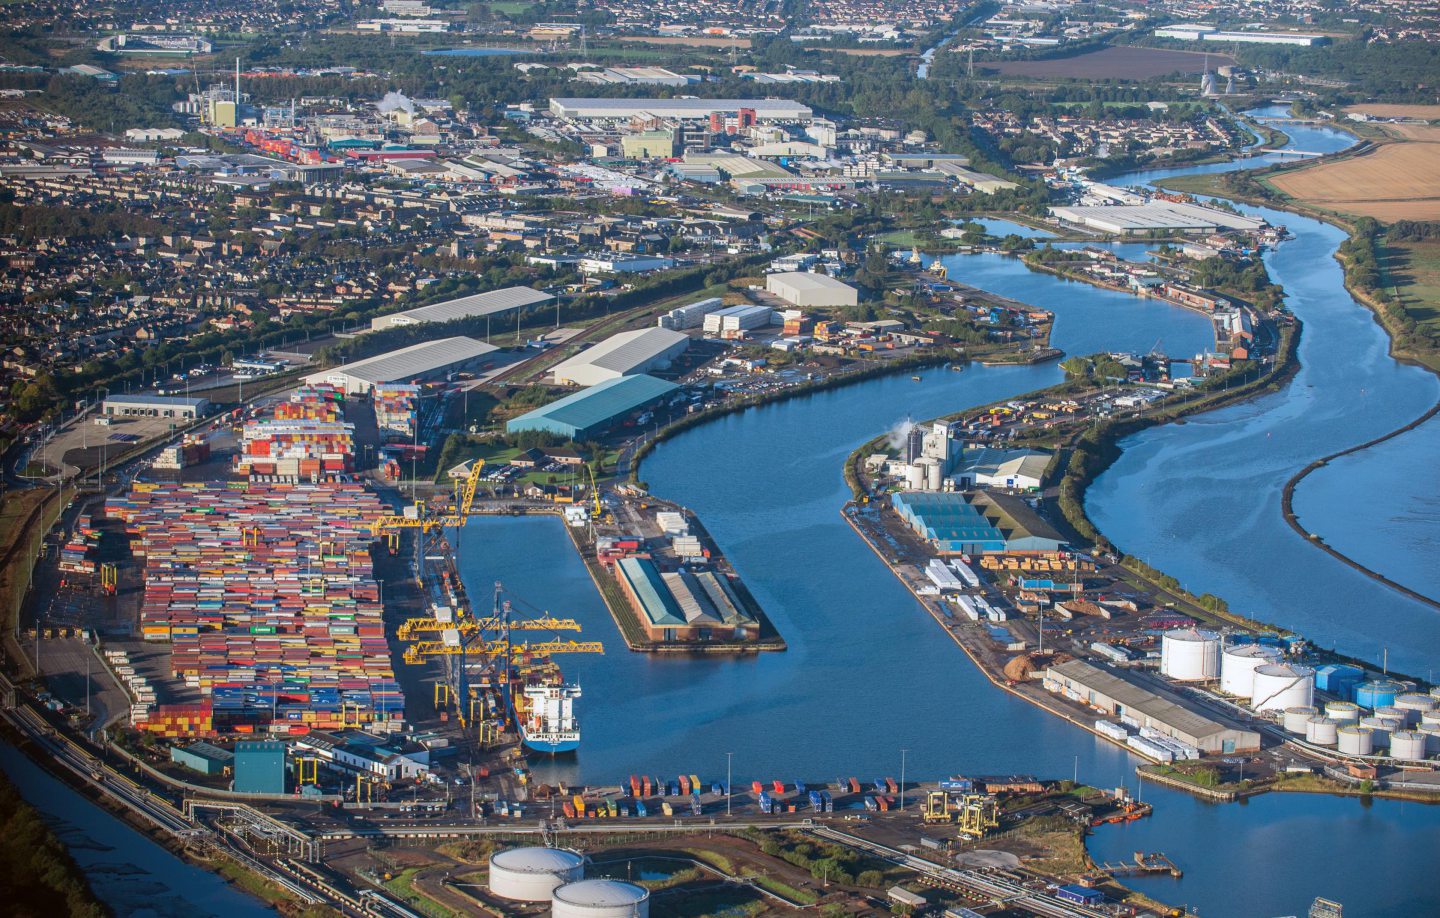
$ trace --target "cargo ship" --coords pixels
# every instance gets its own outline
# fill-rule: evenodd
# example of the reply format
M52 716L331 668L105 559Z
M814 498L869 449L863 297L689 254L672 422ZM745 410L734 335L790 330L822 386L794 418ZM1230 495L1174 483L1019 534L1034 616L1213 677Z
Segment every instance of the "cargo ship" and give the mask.
M543 754L556 755L576 752L580 743L579 725L574 713L574 702L582 695L579 685L558 683L525 686L521 696L523 703L516 706L516 714L521 742L527 750Z

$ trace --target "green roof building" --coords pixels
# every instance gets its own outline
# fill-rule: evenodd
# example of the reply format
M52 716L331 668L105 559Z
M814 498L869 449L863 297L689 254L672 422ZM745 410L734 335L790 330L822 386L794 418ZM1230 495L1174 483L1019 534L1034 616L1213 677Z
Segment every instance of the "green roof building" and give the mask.
M631 414L658 402L679 388L673 383L643 374L620 377L599 383L508 421L506 427L508 433L536 430L554 433L576 440L586 440L605 433Z

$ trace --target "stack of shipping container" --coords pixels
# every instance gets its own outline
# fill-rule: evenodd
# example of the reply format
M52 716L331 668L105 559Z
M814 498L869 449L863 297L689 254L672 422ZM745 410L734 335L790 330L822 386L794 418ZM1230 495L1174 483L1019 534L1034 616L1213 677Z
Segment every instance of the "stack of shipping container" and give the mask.
M415 437L417 420L417 406L420 395L420 387L416 385L392 384L380 384L374 388L373 397L377 426L382 440L389 442L399 440L409 441Z
M145 590L139 619L143 639L172 643L172 673L208 698L204 704L151 710L145 728L169 736L223 733L301 733L381 722L400 727L404 702L395 680L382 620L379 587L372 572L370 524L385 511L377 497L358 484L341 482L314 484L184 485L137 482L127 496L107 500L107 514L125 521L134 553L145 562Z
M244 425L241 452L237 458L236 472L266 479L318 481L335 477L351 470L353 466L354 425L343 420L344 393L331 385L303 386L292 395L290 401L275 405L270 418L248 420Z

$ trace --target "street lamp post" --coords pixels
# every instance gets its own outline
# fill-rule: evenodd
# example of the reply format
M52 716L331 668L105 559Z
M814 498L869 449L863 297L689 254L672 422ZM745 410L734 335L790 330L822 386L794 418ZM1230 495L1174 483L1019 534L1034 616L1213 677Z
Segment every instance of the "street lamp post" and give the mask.
M901 753L902 758L901 769L900 792L900 811L904 812L905 806L905 791L906 769L906 756L909 750L902 748Z
M727 766L726 795L727 817L731 816L731 802L733 793L732 778L732 764L733 752L726 752Z

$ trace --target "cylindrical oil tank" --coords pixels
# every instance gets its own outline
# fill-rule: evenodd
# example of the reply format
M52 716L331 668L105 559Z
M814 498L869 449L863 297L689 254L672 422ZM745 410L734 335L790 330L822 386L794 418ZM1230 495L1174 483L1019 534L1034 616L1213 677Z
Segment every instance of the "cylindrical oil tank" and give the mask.
M1222 651L1220 689L1224 693L1242 698L1249 699L1252 695L1255 668L1265 664L1279 662L1282 656L1281 651L1276 648L1255 644L1241 644L1228 646Z
M1394 706L1382 706L1377 708L1372 712L1374 716L1394 720L1400 723L1402 727L1410 725L1410 712Z
M1220 667L1221 639L1215 632L1191 628L1168 631L1162 636L1161 651L1161 674L1178 681L1206 681L1218 678Z
M1359 706L1368 708L1392 706L1397 696L1405 692L1405 688L1401 683L1387 679L1375 679L1360 684L1356 687L1354 700Z
M1256 711L1281 710L1295 706L1308 706L1312 704L1314 691L1313 670L1309 667L1297 664L1279 663L1268 663L1257 667L1254 671L1252 706Z
M489 858L489 889L495 896L513 901L540 902L550 901L555 888L583 879L584 857L574 852L557 848L535 847L524 847L497 852Z
M1295 706L1285 709L1283 717L1283 727L1288 732L1298 734L1305 734L1307 721L1313 717L1317 716L1318 712L1314 706Z
M1422 724L1416 729L1420 734L1426 738L1426 753L1430 756L1434 756L1440 753L1440 724Z
M1436 685L1431 687L1429 694L1436 699L1440 699L1440 685Z
M1330 702L1325 705L1326 716L1341 722L1357 722L1360 716L1360 707L1352 702L1342 702Z
M1357 724L1342 724L1337 729L1337 748L1340 753L1350 755L1368 755L1373 754L1373 739L1370 730Z
M1394 707L1401 710L1407 711L1407 723L1413 725L1421 722L1424 714L1435 711L1437 704L1437 699L1429 695L1417 693L1405 693L1395 698Z
M1362 718L1357 726L1370 731L1372 738L1372 747L1376 749L1388 747L1390 734L1395 728L1395 721L1371 716Z
M552 918L648 918L650 893L645 888L616 880L604 879L590 879L561 886L554 891L552 898Z
M1426 735L1415 731L1401 730L1390 734L1390 754L1394 759L1411 760L1422 760L1426 757L1427 743Z
M1420 724L1425 724L1440 725L1440 709L1424 712L1420 716Z
M1335 745L1337 741L1337 731L1340 725L1335 721L1329 718L1316 716L1309 719L1305 726L1305 740L1313 744L1326 746Z

